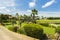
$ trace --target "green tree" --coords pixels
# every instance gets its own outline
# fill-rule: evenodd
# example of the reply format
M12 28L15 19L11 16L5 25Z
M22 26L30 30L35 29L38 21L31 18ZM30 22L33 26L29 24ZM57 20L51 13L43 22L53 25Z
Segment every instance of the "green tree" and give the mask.
M0 20L1 24L4 22L8 22L9 20L9 16L11 15L5 14L1 14L0 16Z
M16 15L17 20L19 20L19 14L17 12Z
M35 18L38 13L39 12L35 9L33 9L32 12L31 17L32 15L33 21L35 21Z
M60 33L60 27L59 25L56 29L56 31L59 35Z

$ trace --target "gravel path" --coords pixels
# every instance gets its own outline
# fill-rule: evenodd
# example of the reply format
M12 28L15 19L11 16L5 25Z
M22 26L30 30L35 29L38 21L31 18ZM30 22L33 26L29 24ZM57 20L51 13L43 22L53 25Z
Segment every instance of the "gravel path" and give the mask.
M39 39L32 38L25 35L20 34L12 32L2 26L0 26L0 40L37 40Z

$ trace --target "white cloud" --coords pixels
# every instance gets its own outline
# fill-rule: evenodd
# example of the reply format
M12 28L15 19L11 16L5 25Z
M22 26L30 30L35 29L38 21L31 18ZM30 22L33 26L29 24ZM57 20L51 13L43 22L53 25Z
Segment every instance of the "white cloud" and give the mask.
M33 0L33 1L29 3L29 7L31 7L31 8L35 6L36 4L36 0Z
M25 11L31 13L31 10L30 10Z
M0 7L0 9L5 9L7 7Z
M15 4L14 0L0 0L0 13L8 13L12 12L11 8L12 10L15 6Z
M36 0L32 0L35 2L36 2Z
M0 7L3 6L14 6L15 5L14 0L0 0Z
M35 6L35 2L30 2L29 5L30 7L34 7Z
M38 13L39 15L37 16L41 16L40 17L42 16L47 17L60 17L60 12L51 12L43 11L39 11Z
M56 1L54 0L52 0L46 3L46 4L41 7L44 8L45 8L51 5Z
M11 12L8 8L4 7L0 7L0 13L7 13Z

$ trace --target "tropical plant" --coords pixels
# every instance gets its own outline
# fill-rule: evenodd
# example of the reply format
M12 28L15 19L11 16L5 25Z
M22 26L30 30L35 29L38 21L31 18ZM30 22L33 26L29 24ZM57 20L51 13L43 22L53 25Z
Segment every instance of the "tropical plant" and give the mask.
M43 30L40 25L36 24L31 24L33 23L24 25L24 29L27 35L35 38L41 39L43 34Z
M32 12L32 14L31 14L34 21L35 19L36 16L34 16L38 14L38 11L35 9L33 9Z

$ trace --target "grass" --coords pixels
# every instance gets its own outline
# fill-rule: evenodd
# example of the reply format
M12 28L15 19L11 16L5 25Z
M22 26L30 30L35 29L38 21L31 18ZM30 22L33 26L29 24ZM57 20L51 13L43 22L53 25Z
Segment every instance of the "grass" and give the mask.
M55 33L55 28L49 27L42 26L44 27L42 27L44 31L44 33L51 35L54 35ZM12 25L7 25L4 27L9 28L7 27L12 27ZM27 23L22 23L22 28L25 24ZM14 25L18 25L18 26L20 25L16 24ZM42 21L42 20L41 19L41 21Z
M49 27L42 26L42 27L44 31L44 33L51 35L54 35L55 33L55 28ZM22 23L22 27L23 26L27 23Z
M51 35L54 35L55 33L55 28L49 27L42 27L44 31L44 33ZM40 23L56 23L54 22L59 23L60 23L60 20L37 20L38 25Z
M59 23L60 23L60 20L37 20L37 23L56 23L54 22Z
M44 27L43 25L42 29L43 27L44 33L51 35L55 34L55 28L48 27ZM6 28L10 27L11 26L13 25L9 25L7 26L6 24ZM22 28L25 24L24 22L22 25Z
M47 27L42 27L44 31L44 33L48 34L49 35L54 35L55 33L55 28Z
M13 25L5 25L6 29L7 28L11 26Z

